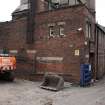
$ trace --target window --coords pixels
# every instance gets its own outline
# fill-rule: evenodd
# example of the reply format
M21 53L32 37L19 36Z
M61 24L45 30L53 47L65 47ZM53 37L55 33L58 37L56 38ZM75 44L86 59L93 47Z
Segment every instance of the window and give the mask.
M48 3L49 10L53 10L58 8L59 6L59 1L55 0L46 0Z
M88 35L90 39L91 37L91 24L89 22L88 27Z
M81 3L81 1L79 0L59 0L61 6L62 5L68 4L70 6L76 5Z
M54 23L50 23L48 24L49 32L49 37L56 38L54 37L65 36L65 25L66 23L61 21L61 22Z
M46 0L44 1L48 3L48 8L49 10L53 10L67 6L71 6L81 4L82 3L81 0Z
M59 4L61 5L65 4L69 4L69 0L59 0Z
M76 4L76 0L69 0L69 5L71 6Z
M64 35L65 31L64 33L64 27L65 26L61 25L59 27L59 35L61 36L65 36L65 33Z
M87 38L91 38L91 30L92 32L91 28L91 25L88 21L86 24L86 36Z
M51 37L55 37L55 33L54 26L49 26L49 36Z
M65 36L65 28L64 27L66 23L64 21L62 22L58 22L57 24L59 27L59 35L61 36Z

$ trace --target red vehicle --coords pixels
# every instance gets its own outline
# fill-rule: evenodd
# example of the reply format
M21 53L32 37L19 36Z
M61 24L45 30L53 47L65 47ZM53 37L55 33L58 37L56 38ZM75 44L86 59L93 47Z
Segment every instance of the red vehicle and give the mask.
M14 80L14 76L13 73L16 68L16 58L13 56L8 55L10 54L0 54L0 78L5 79L3 80L13 81Z

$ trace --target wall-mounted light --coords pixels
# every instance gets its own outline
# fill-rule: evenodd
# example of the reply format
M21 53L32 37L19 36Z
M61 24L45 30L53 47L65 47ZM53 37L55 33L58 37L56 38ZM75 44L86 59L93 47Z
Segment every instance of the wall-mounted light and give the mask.
M72 48L73 46L73 44L70 44L69 47Z
M85 41L84 44L87 45L88 45L87 41Z
M82 28L81 27L76 30L78 31L82 31Z
M89 58L89 54L87 54L86 53L85 58Z

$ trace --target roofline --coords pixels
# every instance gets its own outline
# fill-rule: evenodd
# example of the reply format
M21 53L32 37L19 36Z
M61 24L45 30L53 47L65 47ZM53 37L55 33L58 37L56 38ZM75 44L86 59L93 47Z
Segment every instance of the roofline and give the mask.
M85 6L84 4L78 4L76 5L68 6L66 7L58 8L54 10L48 10L40 12L37 12L37 14L39 14L44 13L57 11L70 8L82 7L86 7Z
M102 31L105 33L105 30L100 27L103 25L99 25L101 24L96 23L96 27L97 27Z

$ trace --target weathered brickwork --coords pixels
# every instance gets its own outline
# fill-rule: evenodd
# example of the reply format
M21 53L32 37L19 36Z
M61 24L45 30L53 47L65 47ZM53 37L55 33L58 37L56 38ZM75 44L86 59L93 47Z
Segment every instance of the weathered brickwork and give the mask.
M85 44L85 39L87 42L88 38L87 40L85 36L85 31L86 19L89 18L91 22L93 22L92 26L93 30L93 35L94 37L94 33L95 25L94 27L95 20L94 18L84 6L76 6L76 7L61 9L55 11L39 13L36 17L36 26L37 28L35 30L35 48L37 51L37 56L40 57L62 57L63 59L63 60L59 62L45 61L37 61L37 65L36 66L37 72L53 72L60 73L65 75L68 74L70 79L80 80L80 65L85 63L89 63L89 58L85 58L86 53L87 54L89 55L89 50L90 50L88 46L89 44L86 47ZM54 24L57 30L57 27L59 30L59 26L57 25L59 22L63 22L65 23L64 27L65 31L65 35L64 37L56 36L56 34L54 38L49 37L49 24ZM75 55L75 51L78 50L79 50L80 55ZM79 28L82 28L82 30L78 31ZM87 49L86 51L84 50ZM58 36L58 33L57 34Z
M102 29L103 27L99 25L97 25L96 28L96 37L97 45L96 43L97 53L97 57L96 55L97 59L97 66L96 64L97 68L97 76L98 80L100 78L102 78L105 73L105 30Z
M23 17L23 19L20 19L15 21L7 22L3 24L1 23L2 24L1 27L1 34L0 35L4 38L3 41L0 37L0 40L3 42L0 44L5 44L2 46L0 46L2 49L4 46L11 50L18 50L23 47L25 47L26 41L25 42L26 38L26 21Z
M80 80L80 68L81 64L88 63L92 64L92 71L94 79L99 74L101 78L104 73L104 70L103 72L104 67L98 71L97 71L100 66L105 65L104 64L100 56L101 55L97 55L97 51L101 51L101 49L104 54L103 49L103 48L101 44L96 44L99 43L96 41L101 39L97 37L96 38L95 27L95 14L88 9L85 5L76 5L74 6L66 7L50 11L43 11L42 12L43 8L38 8L38 12L35 17L34 43L30 44L27 44L26 38L27 34L27 20L26 15L21 17L16 18L9 22L1 23L0 24L0 47L1 49L5 47L9 49L10 50L17 50L17 54L16 54L20 60L17 63L18 67L17 65L16 75L27 76L31 75L37 79L35 80L41 79L44 73L49 72L57 73L57 74L61 75L68 81L75 81L79 82ZM90 36L87 37L86 32L86 27L87 21L91 27L91 32ZM53 32L50 32L50 30L53 26L54 31L54 36L50 36ZM63 27L62 33L65 35L60 35L60 27ZM18 52L22 53L21 57L25 58L25 62L24 59L20 59L19 56L20 56ZM24 52L21 52L21 49L24 49ZM40 4L42 2L37 2ZM96 67L97 63L98 61L98 67L97 65ZM97 45L100 47L97 48ZM42 4L40 6L44 4L42 3Z
M31 45L32 48L36 50L36 62L35 66L37 73L54 72L60 74L69 75L69 78L77 81L80 80L80 65L83 63L85 63L84 54L85 54L84 50L85 34L85 23L86 23L85 19L86 15L86 11L88 12L85 8L84 6L75 6L71 8L60 9L55 11L53 11L40 13L36 15L36 20L35 35L35 41L34 45ZM7 47L10 49L16 49L18 50L23 47L24 48L28 50L31 47L26 44L26 23L25 19L20 19L9 23L9 24L5 26L8 27L9 31L8 34ZM55 36L55 38L50 38L49 35L49 28L48 24L54 23L56 25L56 29L59 28L58 23L60 22L65 22L64 28L65 30L65 36L63 37L59 36ZM61 61L57 60L51 61L53 60L49 60L45 61L37 60L37 57L62 57L62 59ZM79 50L79 55L75 55L77 49L78 52ZM82 30L77 30L80 28L82 28Z

